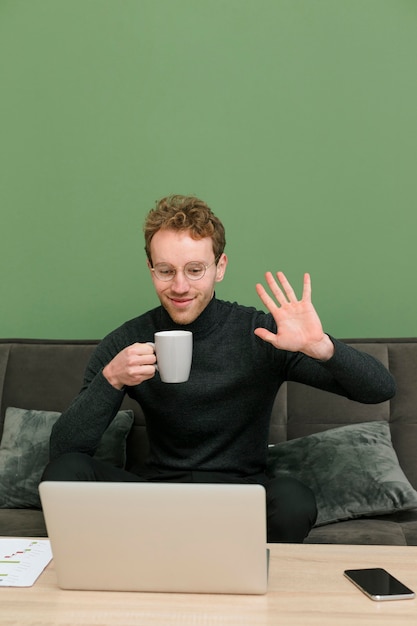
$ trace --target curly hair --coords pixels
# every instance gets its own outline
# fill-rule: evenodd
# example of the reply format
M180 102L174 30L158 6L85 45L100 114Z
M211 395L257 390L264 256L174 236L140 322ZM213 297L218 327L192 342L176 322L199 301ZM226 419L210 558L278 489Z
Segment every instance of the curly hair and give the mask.
M156 206L148 212L144 225L145 249L148 260L152 265L150 246L153 236L161 229L169 229L181 231L188 231L193 239L212 238L214 256L217 263L226 246L224 225L214 214L205 202L194 196L186 196L177 194L165 197L156 202Z

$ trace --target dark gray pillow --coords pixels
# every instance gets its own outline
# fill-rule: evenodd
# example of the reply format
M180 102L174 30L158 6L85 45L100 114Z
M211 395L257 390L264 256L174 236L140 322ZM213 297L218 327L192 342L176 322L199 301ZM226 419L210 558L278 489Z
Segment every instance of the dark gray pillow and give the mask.
M9 406L6 410L3 433L0 445L0 508L40 508L38 486L43 472L49 460L49 441L52 427L60 416L59 412L20 409ZM132 411L128 410L118 413L105 431L95 454L96 458L118 467L124 467L126 460L126 439L133 423L134 416Z
M384 421L375 421L336 428L278 444L269 448L267 471L269 476L289 475L296 478L311 488L315 494L318 508L317 526L354 518L387 514L417 507L417 493L407 479L399 464L397 456L392 446L389 425Z

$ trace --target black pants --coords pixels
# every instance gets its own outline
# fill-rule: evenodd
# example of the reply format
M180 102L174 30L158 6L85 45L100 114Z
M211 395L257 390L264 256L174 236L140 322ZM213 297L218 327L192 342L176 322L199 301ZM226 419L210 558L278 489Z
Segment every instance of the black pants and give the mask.
M267 520L267 538L269 542L302 543L314 524L317 516L317 510L314 494L309 488L295 479L288 477L282 477L269 479L263 474L243 478L225 473L193 471L193 472L171 471L154 473L148 472L137 474L111 466L82 453L68 453L52 461L45 470L41 480L124 482L141 482L145 481L162 482L206 483L251 483L262 484L266 490Z

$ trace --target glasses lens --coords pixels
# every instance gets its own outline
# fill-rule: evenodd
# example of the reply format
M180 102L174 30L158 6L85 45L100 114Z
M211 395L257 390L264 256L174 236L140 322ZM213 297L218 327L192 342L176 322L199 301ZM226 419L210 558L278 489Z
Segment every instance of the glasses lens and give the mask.
M206 270L206 266L200 262L189 262L184 267L184 272L186 277L191 280L196 280L201 279L204 275Z
M168 281L173 279L175 275L176 271L175 268L167 264L157 264L154 268L154 272L158 279L164 281Z

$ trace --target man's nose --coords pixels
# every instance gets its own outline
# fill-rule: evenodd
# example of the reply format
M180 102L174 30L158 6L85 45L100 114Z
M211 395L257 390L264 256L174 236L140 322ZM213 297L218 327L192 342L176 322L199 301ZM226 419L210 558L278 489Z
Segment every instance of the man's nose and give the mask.
M173 289L177 292L185 292L189 290L189 282L183 270L184 269L177 269L177 270L174 277L172 282L173 284Z

